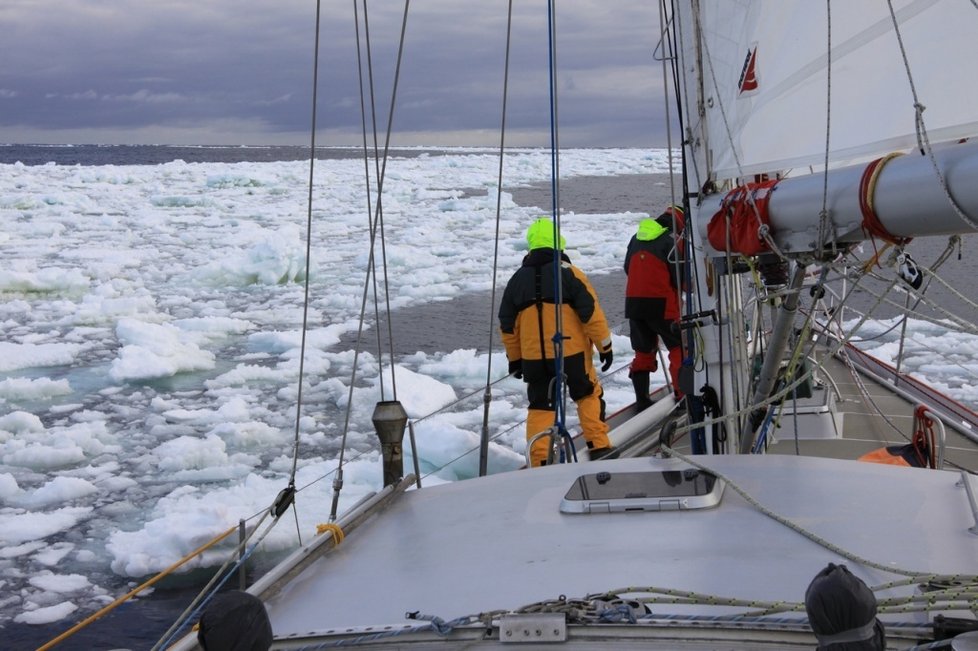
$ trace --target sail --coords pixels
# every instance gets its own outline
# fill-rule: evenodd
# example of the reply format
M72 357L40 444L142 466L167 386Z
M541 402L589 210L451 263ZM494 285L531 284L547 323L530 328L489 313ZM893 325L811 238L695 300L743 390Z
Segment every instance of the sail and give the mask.
M954 140L978 134L974 111L978 98L974 66L978 58L978 10L971 3L934 0L892 0L899 38L887 2L880 0L849 0L831 3L796 0L704 0L679 4L678 27L687 36L699 25L703 39L683 38L682 65L686 72L687 116L696 116L693 89L702 88L703 120L686 120L704 150L699 153L710 161L714 179L720 180L810 166L821 168L826 160L826 136L829 132L829 167L856 162L917 146L913 87L924 110L922 114L931 143ZM827 53L831 39L831 66ZM696 71L700 60L702 78Z

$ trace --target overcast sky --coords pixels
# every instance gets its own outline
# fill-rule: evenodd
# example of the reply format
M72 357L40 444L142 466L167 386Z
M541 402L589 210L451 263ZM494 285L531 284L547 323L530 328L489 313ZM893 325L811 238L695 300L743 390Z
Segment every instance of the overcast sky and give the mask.
M316 2L309 0L1 0L0 17L0 143L215 144L308 144L311 125ZM659 37L657 4L635 0L566 0L558 2L557 37L559 139L561 147L600 146L666 146L661 65L652 56ZM508 0L412 0L393 125L392 145L499 145ZM319 73L317 144L362 144L354 0L323 0ZM549 144L546 0L514 0L514 28L509 85L506 144L544 147ZM404 4L403 0L371 0L367 7L379 129L385 129ZM356 3L361 22L361 43L366 57L362 1Z

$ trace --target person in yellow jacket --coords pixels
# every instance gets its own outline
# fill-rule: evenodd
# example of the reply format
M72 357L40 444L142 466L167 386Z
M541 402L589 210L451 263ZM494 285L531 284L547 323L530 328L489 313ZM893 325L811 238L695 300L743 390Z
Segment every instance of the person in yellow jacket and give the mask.
M607 371L613 360L611 333L595 292L584 272L572 265L563 250L566 241L561 236L559 246L555 246L555 226L549 218L543 217L535 221L527 230L528 253L505 287L498 313L502 338L509 364L509 372L526 383L528 399L527 440L551 428L555 421L555 383L554 340L557 318L554 264L556 247L562 260L560 269L561 331L563 338L563 367L568 392L575 405L591 459L606 457L614 452L608 437L603 391L593 365L593 348L598 349L603 371ZM547 459L548 437L540 437L531 448L531 462L533 466L543 465Z

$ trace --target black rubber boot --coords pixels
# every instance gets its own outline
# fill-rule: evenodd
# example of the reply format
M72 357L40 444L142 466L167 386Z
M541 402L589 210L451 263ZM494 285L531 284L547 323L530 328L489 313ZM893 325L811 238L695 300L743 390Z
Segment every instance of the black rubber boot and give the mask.
M629 374L635 391L636 399L635 406L639 412L651 406L652 402L649 397L650 391L650 372L646 371L634 371Z
M613 459L618 458L619 452L613 445L609 447L601 448L592 448L588 450L589 454L589 460L594 461L601 459Z

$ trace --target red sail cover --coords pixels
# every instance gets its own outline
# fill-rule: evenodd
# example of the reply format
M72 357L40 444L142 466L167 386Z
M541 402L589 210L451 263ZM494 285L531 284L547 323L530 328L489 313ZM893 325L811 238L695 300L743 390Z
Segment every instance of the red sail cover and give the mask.
M708 240L712 247L719 251L726 251L728 247L727 223L729 218L730 229L729 238L729 252L745 255L754 255L770 251L768 243L757 234L761 225L768 225L768 203L779 180L775 179L758 183L750 183L736 188L728 193L722 201L720 210L712 217L707 229Z

